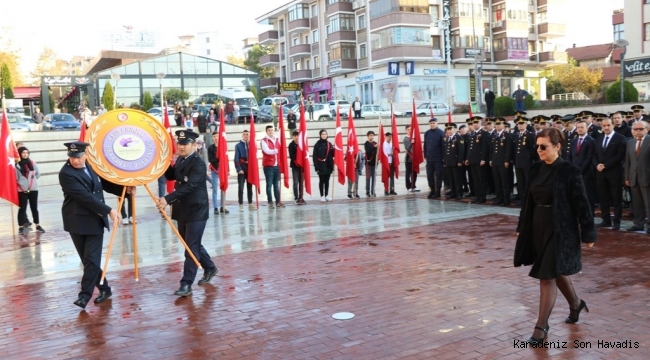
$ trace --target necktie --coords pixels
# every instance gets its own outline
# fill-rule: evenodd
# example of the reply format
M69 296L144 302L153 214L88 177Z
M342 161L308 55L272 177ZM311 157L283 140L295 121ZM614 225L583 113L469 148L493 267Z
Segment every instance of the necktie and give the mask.
M636 155L639 156L641 147L641 143L642 141L643 140L639 139L637 141L636 151Z
M92 181L92 178L89 171L87 167L83 167L83 171L86 176Z
M579 141L577 147L577 153L579 153L581 149L581 145L583 140L583 138L579 138Z
M603 147L603 149L607 149L606 148L608 144L608 138L610 137L606 136Z

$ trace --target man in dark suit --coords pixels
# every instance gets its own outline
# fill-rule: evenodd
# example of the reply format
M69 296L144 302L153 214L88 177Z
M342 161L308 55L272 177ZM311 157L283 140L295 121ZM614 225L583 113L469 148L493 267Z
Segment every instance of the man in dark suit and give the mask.
M494 205L510 205L510 192L512 187L508 173L511 164L512 152L512 141L509 134L504 130L504 125L505 119L501 117L497 117L495 123L495 130L492 135L491 139L490 156L490 164L494 180L496 196L492 203Z
M441 196L441 191L443 176L443 163L444 145L445 133L441 129L437 127L437 118L434 117L429 120L430 129L425 132L424 137L423 151L426 162L426 170L428 183L430 190L428 197L429 199L438 198Z
M494 116L494 103L496 98L495 94L491 89L487 88L486 90L485 88L485 95L484 97L487 109L486 116L486 117L490 117Z
M608 118L602 120L601 125L604 133L603 139L596 141L595 153L596 159L596 181L598 196L603 221L595 226L600 227L607 227L612 226L613 230L619 230L622 213L622 189L623 185L622 170L622 166L625 156L627 139L623 136L614 132L612 120ZM612 223L609 211L612 205L614 209L614 218Z
M639 231L643 230L646 223L646 215L650 213L650 140L647 135L647 131L648 124L644 121L632 122L633 139L628 140L626 148L625 165L625 185L631 187L632 197L632 206L634 217L633 222L633 226L627 229L629 231ZM650 227L645 233L650 234Z
M112 220L114 226L118 226L120 217L118 211L106 205L104 199L103 190L121 196L124 187L106 181L102 182L92 168L86 164L86 157L85 150L90 144L80 141L65 143L68 150L68 160L59 172L59 180L64 196L62 211L64 230L69 232L84 268L81 283L81 290L74 304L80 307L85 308L93 293L96 286L100 293L95 299L94 303L100 303L108 299L113 294L106 278L103 284L98 283L102 276L101 261L104 228L109 229L108 217ZM133 193L133 188L128 188L129 194Z
M632 134L631 127L624 121L624 117L626 112L618 111L611 115L614 125L614 131L619 134L623 135L627 139L632 138Z
M481 122L482 118L479 116L474 116L472 119L472 129L468 134L466 145L466 157L465 164L469 169L471 188L475 196L471 203L486 203L486 188L487 184L486 173L484 169L487 165L489 154L489 134L481 128Z
M463 166L465 153L465 142L462 136L456 132L457 126L455 123L449 123L446 128L451 133L445 140L445 151L443 161L446 177L450 183L445 185L446 189L448 187L452 190L447 197L449 199L462 199L463 192L462 189Z
M588 198L592 209L592 215L595 209L596 194L595 165L595 156L594 158L595 144L596 140L587 135L588 127L587 123L581 119L576 126L576 130L578 137L572 140L569 155L569 159L568 161L580 168Z
M514 163L516 171L517 185L517 190L520 200L516 201L519 206L524 199L523 198L528 185L529 177L528 171L532 163L538 160L538 155L535 146L536 139L534 134L530 132L526 129L526 123L527 119L524 117L520 117L516 120L517 126L519 131L514 135L515 140Z
M163 211L168 204L172 205L172 219L177 220L178 229L180 234L193 254L205 270L203 277L198 283L200 285L208 283L218 271L214 263L201 243L203 234L209 215L209 204L206 186L205 175L207 171L205 162L196 152L196 146L195 142L199 135L191 131L185 130L176 131L179 156L174 165L169 167L165 173L165 177L169 180L175 180L175 190L164 197L159 198L157 207ZM192 294L191 286L195 279L198 268L187 252L185 254L184 270L180 288L174 294L185 298Z

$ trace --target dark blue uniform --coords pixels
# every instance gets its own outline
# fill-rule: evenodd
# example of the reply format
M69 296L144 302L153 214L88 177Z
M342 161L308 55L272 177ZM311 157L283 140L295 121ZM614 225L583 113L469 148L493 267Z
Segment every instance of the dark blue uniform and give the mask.
M430 190L429 198L439 197L442 185L443 175L443 165L444 143L445 135L444 131L439 128L427 130L424 135L424 145L423 143L424 156L426 160L426 170L428 183Z
M443 161L446 179L451 183L446 185L450 186L451 192L447 197L462 199L462 185L463 167L458 165L465 161L464 157L465 155L465 142L463 138L460 134L457 133L444 139L445 151Z
M512 187L508 173L511 159L512 159L512 141L508 132L504 130L500 134L496 131L493 132L491 140L490 159L495 186L496 198L493 202L493 204L497 204L510 205L510 192ZM505 163L509 163L508 168L505 167Z
M467 152L466 160L468 161L470 172L470 183L475 196L473 203L484 203L486 199L487 172L484 170L489 167L489 150L490 142L488 133L482 129L468 133L468 139L466 144ZM484 161L483 165L480 164Z
M534 134L526 130L522 133L516 133L514 136L516 143L514 154L514 163L516 172L517 186L517 192L523 202L523 194L525 194L529 180L529 174L528 170L533 163L539 160L535 145L536 140Z

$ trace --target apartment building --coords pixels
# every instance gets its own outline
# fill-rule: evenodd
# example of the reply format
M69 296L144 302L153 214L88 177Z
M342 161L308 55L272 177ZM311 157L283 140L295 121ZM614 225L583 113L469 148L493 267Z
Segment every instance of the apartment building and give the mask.
M304 94L319 101L360 98L363 103L394 103L400 108L408 107L413 97L419 102L467 103L481 98L484 89L490 88L498 94L509 95L519 85L539 99L545 99L545 80L542 73L546 66L566 62L566 54L559 42L565 34L565 25L559 21L564 11L563 0L295 0L257 18L257 23L271 25L272 29L259 35L260 44L273 47L275 51L260 60L262 66L275 68L276 77L259 81L264 89L276 87L278 83L300 83Z
M629 43L625 50L624 61L624 74L625 80L632 82L639 92L640 100L646 100L650 97L648 94L650 91L650 0L624 0L624 38Z

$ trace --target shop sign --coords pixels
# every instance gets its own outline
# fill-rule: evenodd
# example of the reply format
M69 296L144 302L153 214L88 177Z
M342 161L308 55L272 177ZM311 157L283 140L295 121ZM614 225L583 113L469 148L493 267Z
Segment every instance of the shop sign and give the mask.
M650 58L640 58L642 59L626 60L624 62L624 76L625 78L650 74Z
M524 70L514 70L492 69L482 69L481 73L481 77L524 77ZM469 72L470 76L475 76L475 69L470 69Z
M423 69L423 75L427 76L438 75L444 75L448 74L448 70L446 69Z
M464 55L465 58L473 58L480 57L482 53L482 51L481 49L469 48L465 48Z
M329 70L332 71L336 71L341 70L341 60L333 60L335 61L330 61L329 66Z
M300 83L281 83L280 86L281 91L300 91L302 88L302 84Z
M374 78L374 74L369 74L371 75L367 75L356 77L356 82L359 83L363 82L372 81Z

